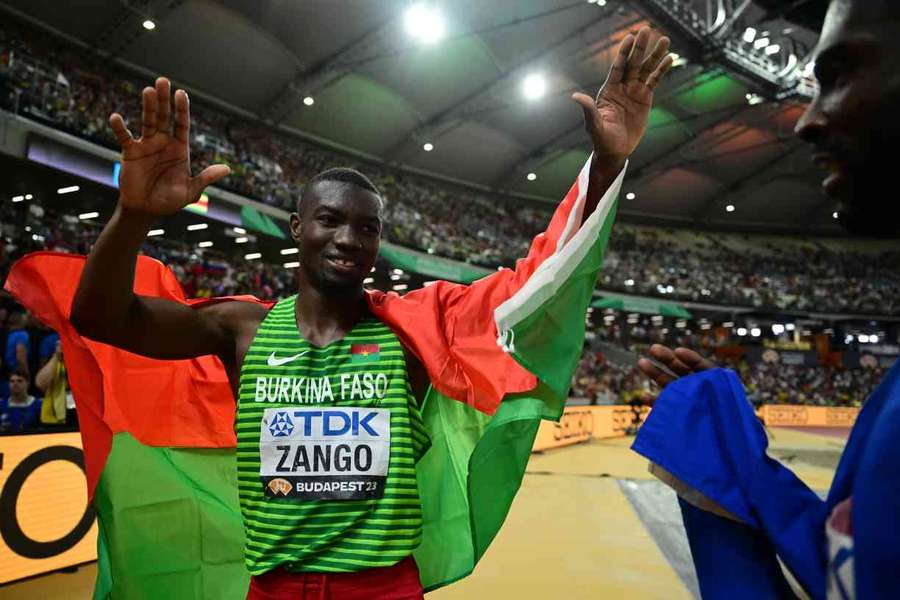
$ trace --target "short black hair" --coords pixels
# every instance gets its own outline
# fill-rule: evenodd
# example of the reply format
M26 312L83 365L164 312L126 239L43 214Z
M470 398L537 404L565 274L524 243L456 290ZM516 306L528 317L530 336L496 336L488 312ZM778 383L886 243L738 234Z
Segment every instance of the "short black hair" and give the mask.
M383 200L381 192L375 184L365 175L361 172L353 168L347 167L335 167L323 171L314 176L303 188L298 199L296 209L299 215L301 212L301 207L306 197L313 186L318 183L327 182L336 182L354 185L371 192L376 195L383 204Z

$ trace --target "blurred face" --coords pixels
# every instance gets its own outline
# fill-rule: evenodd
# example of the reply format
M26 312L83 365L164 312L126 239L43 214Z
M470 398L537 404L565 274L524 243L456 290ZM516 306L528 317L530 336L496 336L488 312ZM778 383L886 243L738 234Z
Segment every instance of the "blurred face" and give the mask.
M815 70L821 90L797 125L797 135L816 146L815 162L826 172L821 186L825 193L839 202L840 222L855 234L894 234L900 230L900 206L892 190L896 168L895 149L900 140L900 70L896 69L900 37L900 23L876 2L869 0L832 0L816 52Z
M292 235L300 251L300 276L301 286L306 283L324 291L360 290L377 257L382 226L380 197L370 191L355 185L342 182L324 181L315 184L312 189L308 190L301 207L302 214L292 214L290 224Z
M9 380L10 386L10 393L14 396L22 396L26 394L28 385L27 381L24 377L17 375L12 375Z

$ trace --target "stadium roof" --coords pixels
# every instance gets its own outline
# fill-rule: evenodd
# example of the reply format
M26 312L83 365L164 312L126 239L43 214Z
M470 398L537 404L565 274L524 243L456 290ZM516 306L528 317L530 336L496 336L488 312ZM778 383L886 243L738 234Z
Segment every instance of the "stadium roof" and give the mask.
M819 193L819 175L810 162L810 152L791 133L803 107L803 98L775 99L779 94L722 60L703 39L693 38L665 16L666 1L519 0L512 2L461 0L440 4L447 31L440 42L422 45L404 30L405 1L261 0L86 0L77 3L6 0L5 7L121 60L173 78L179 85L276 124L376 158L471 183L554 201L561 197L589 152L579 109L568 97L575 89L595 92L604 78L618 40L648 22L673 36L673 50L686 59L658 89L648 134L632 161L626 187L636 197L622 201L621 211L639 220L661 220L722 228L754 226L759 228L834 231L833 205ZM760 0L729 16L726 25L739 34L748 26L787 36L803 60L815 43L818 8L802 9L807 2L780 3ZM527 100L522 93L523 78L536 73L544 76L548 90L540 100ZM140 26L145 17L156 22L152 32ZM706 0L694 0L697 11L705 11ZM790 5L790 12L778 13L779 4Z

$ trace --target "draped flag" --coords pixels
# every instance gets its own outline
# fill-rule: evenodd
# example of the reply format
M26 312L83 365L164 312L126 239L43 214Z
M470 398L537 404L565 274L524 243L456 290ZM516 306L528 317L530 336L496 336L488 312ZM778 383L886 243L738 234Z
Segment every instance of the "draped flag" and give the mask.
M553 215L547 230L534 239L528 255L512 269L504 269L469 285L440 282L401 297L394 293L368 292L369 308L423 364L432 382L421 411L433 443L416 467L423 511L423 540L415 555L427 591L468 576L499 530L521 482L540 419L559 419L584 339L584 319L612 225L624 170L582 225L590 161ZM155 361L80 337L67 319L85 257L37 252L18 261L5 286L30 311L60 333L82 430L88 486L100 519L98 580L94 598L244 598L249 578L242 561L243 531L238 504L234 452L234 398L220 360L211 356L179 361ZM249 296L195 301L187 300L172 273L156 260L139 257L134 292L197 306L213 301L260 301ZM360 361L378 349L359 348Z
M795 598L779 564L778 558L812 599L900 598L900 584L895 575L900 569L900 464L895 447L900 435L900 366L899 362L866 402L851 433L826 501L822 500L785 467L766 455L767 437L744 394L742 383L731 370L714 369L679 379L664 389L631 448L650 460L655 473L676 489L703 599ZM826 536L826 519L852 497L850 538L837 550Z

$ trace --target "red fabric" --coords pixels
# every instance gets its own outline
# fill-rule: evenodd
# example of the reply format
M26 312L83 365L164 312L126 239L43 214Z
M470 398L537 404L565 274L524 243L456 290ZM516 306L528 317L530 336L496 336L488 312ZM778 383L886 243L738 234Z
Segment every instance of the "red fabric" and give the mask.
M128 432L145 445L172 447L234 447L236 443L233 427L235 404L222 362L212 356L176 361L161 361L143 357L80 337L69 322L70 308L85 260L84 256L38 251L19 260L12 268L4 287L45 324L59 332L81 425L89 493L91 497L111 446L112 433ZM538 381L497 345L493 313L498 306L520 289L541 263L555 252L579 192L575 185L557 209L546 232L536 237L526 258L518 261L515 270L505 269L466 286L442 281L403 296L373 290L368 293L369 309L397 334L403 344L420 359L437 391L492 415L505 395L532 390ZM137 262L135 292L198 306L224 301L250 301L272 306L251 296L187 300L174 275L162 263L142 255Z
M420 600L424 598L423 588L420 581L417 565L411 556L390 567L369 569L353 573L328 574L324 573L292 573L279 569L251 578L247 599L253 600Z

